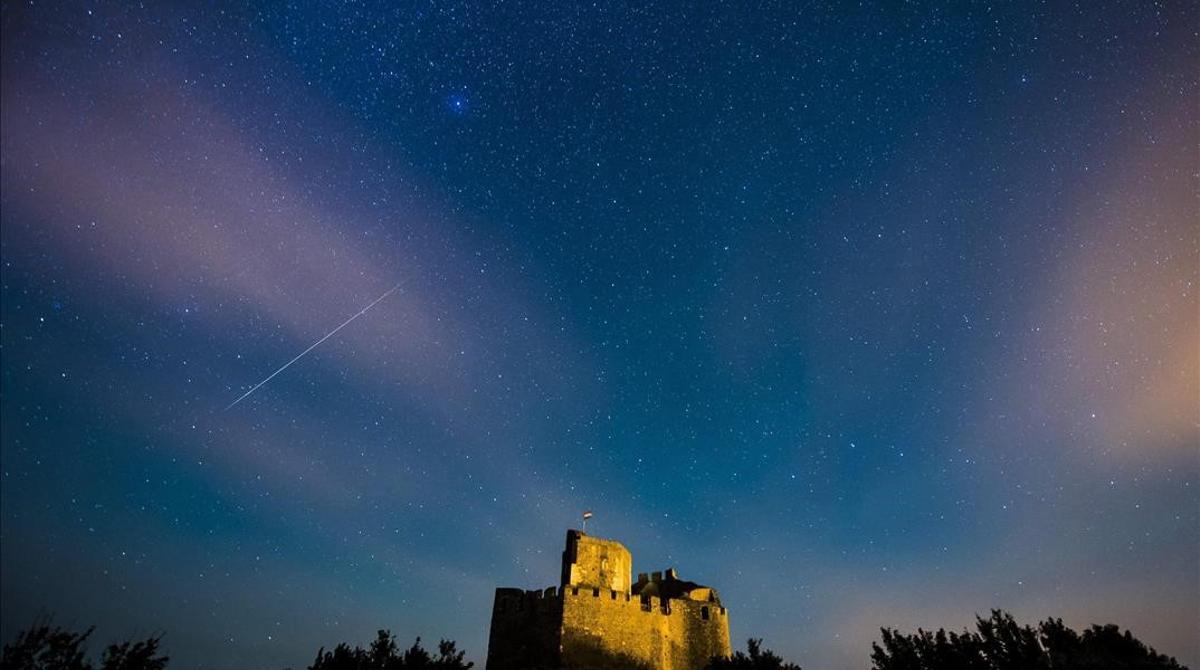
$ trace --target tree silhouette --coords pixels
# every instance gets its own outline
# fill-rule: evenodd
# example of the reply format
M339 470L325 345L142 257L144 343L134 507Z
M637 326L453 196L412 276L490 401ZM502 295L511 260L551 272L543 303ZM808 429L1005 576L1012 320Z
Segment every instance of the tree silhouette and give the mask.
M76 633L52 626L49 621L37 622L27 630L20 632L12 643L4 646L0 663L6 670L86 670L92 666L86 659L86 641L95 628L90 628L82 633Z
M749 638L747 642L748 653L737 652L731 657L714 657L707 666L708 670L801 670L800 666L785 662L771 650L762 650L762 639Z
M321 648L309 670L466 670L473 667L473 663L464 660L465 652L459 651L454 641L444 640L439 641L437 657L432 655L422 647L419 636L410 648L401 652L392 634L386 630L379 630L376 638L367 649L342 643L330 651Z
M0 661L0 667L4 670L94 670L95 666L87 659L87 641L93 632L94 626L79 634L56 626L47 619L33 624L30 628L19 633L13 642L4 646ZM128 641L118 644L112 644L105 650L101 658L100 670L164 670L170 658L158 654L160 636L137 642Z
M105 650L101 664L101 670L165 670L170 657L158 655L159 636L134 643L127 641L120 644L112 644Z
M1046 619L1035 628L1019 625L1011 615L995 609L988 618L976 617L976 630L956 633L940 629L936 632L921 630L908 635L885 628L881 630L881 643L872 643L872 670L1184 670L1175 660L1159 653L1138 640L1128 631L1123 632L1115 625L1093 626L1080 634L1064 625L1061 619Z

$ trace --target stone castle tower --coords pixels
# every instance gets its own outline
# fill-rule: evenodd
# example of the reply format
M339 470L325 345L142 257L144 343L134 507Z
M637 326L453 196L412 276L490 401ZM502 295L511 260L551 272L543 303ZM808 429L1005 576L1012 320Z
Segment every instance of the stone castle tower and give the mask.
M568 530L563 554L560 587L529 591L513 588L498 588L494 598L486 670L522 670L560 668L575 670L645 669L662 670L701 670L713 656L731 655L728 614L714 589L679 579L674 569L639 575L636 583L631 580L632 556L620 542L592 537L578 530Z

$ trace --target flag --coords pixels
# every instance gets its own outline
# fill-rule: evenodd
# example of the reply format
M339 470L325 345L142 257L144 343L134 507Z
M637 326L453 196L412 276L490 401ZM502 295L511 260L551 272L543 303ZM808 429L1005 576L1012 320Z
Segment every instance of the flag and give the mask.
M594 516L592 511L588 510L590 511L584 511L582 516L584 520L590 519Z

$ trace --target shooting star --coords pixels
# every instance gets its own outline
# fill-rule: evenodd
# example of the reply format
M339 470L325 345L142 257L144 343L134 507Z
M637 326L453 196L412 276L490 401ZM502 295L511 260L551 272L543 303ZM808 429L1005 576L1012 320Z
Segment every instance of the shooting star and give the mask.
M224 411L228 411L308 353L359 317L400 288L399 283L353 315L340 325L325 335L299 354L254 386L227 406Z

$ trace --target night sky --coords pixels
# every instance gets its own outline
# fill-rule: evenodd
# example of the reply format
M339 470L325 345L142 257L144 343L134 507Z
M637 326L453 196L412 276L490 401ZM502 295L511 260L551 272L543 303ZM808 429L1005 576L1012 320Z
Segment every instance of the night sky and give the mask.
M879 626L961 627L996 606L1028 621L1058 615L1074 626L1114 621L1185 664L1200 665L1200 222L1200 9L1194 1L1103 3L683 3L646 8L624 3L261 3L159 7L122 3L4 3L2 13L2 201L0 629L6 641L42 612L76 628L97 624L96 643L164 630L166 650L180 668L304 668L320 645L368 641L383 627L402 639L452 637L482 666L494 587L555 585L564 534L590 508L589 531L625 542L639 572L677 566L682 576L715 586L730 609L734 644L752 635L807 669L864 667ZM394 286L398 289L232 408L227 405Z

